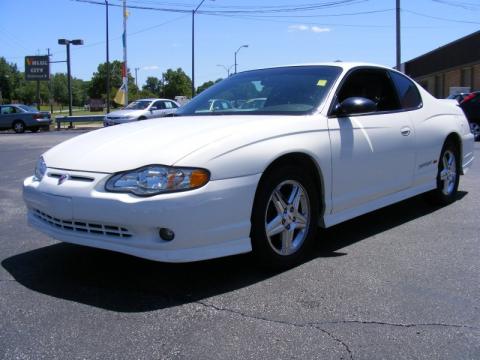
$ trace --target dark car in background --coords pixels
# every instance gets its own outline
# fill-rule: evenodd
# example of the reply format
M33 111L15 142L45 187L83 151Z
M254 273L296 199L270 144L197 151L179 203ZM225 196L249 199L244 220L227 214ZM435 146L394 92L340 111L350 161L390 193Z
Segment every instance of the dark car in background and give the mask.
M480 92L474 92L467 95L462 101L459 106L461 107L465 114L469 122L471 131L474 134L476 142L480 140Z
M40 129L48 130L51 122L50 114L46 112L41 112L34 108L20 104L8 104L4 105L0 105L0 130L12 129L17 133L22 133L28 130L36 132Z

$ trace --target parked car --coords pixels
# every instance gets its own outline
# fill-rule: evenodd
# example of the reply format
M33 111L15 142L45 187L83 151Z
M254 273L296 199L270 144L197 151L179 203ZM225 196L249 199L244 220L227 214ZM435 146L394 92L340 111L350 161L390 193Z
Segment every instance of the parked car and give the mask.
M229 100L221 99L209 99L204 101L204 103L200 104L197 110L199 114L200 112L207 113L219 111L226 111L234 109L230 101Z
M146 121L98 130L75 137L45 152L38 160L34 175L24 181L23 192L30 224L44 233L63 241L121 252L158 261L183 262L214 258L253 251L263 264L281 267L299 263L319 236L317 226L328 227L419 194L427 193L430 200L443 205L456 201L460 175L466 173L473 161L473 138L462 110L451 101L436 99L405 75L389 68L359 63L326 63L254 70L236 74L210 87L180 109L175 115L160 122ZM240 109L208 110L203 105L217 99L234 100L266 97L262 108L250 111Z
M104 126L108 126L135 121L163 117L170 114L175 113L180 106L177 102L169 99L140 99L131 103L123 109L114 111L107 114L104 119Z
M469 122L470 128L472 133L474 134L475 140L480 140L480 92L473 92L465 97L460 104L460 106L464 112Z
M455 100L459 103L470 93L457 93L448 96L447 99L454 100Z
M29 129L32 132L36 132L41 128L48 130L51 123L49 112L40 112L36 109L22 104L8 104L4 105L0 105L0 130L12 129L17 133L22 133Z
M260 109L264 106L266 99L267 98L253 98L255 99L250 99L246 101L239 106L240 109L251 110L255 110Z

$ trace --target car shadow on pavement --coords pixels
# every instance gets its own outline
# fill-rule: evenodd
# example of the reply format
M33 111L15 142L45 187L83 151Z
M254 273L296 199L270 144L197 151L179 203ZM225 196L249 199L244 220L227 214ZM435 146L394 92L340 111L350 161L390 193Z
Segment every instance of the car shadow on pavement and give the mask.
M279 274L280 272L266 270L256 264L253 257L249 254L193 263L179 264L159 263L113 252L63 243L59 243L10 257L1 262L2 266L22 285L32 290L48 295L118 312L145 312L197 301L248 286L262 281ZM323 258L348 255L343 249L352 244L433 212L441 208L429 205L420 197L416 197L321 231L313 252L305 262L319 261ZM465 197L466 192L459 192L459 198Z

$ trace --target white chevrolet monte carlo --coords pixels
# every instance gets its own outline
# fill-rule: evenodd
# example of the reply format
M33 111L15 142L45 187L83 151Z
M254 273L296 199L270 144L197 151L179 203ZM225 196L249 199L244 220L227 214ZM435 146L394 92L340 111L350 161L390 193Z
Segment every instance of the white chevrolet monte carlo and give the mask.
M462 110L452 101L436 99L407 77L394 70L374 65L355 63L324 63L253 70L237 74L204 91L172 116L155 122L137 122L94 131L71 139L52 148L39 159L33 176L24 181L24 199L27 206L29 224L45 233L62 241L121 252L144 258L168 262L188 262L254 251L263 263L275 266L289 266L299 262L317 238L317 227L328 227L360 215L422 193L438 203L447 204L456 199L460 175L465 173L473 161L473 136ZM212 98L229 100L233 108L205 112L204 108ZM258 107L243 109L241 104L256 98L265 98Z

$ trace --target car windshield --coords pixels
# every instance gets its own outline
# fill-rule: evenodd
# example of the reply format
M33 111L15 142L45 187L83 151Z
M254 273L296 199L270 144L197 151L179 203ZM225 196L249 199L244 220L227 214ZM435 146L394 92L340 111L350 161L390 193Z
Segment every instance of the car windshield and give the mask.
M141 110L145 109L150 105L151 101L141 100L137 101L135 101L129 104L125 109L132 110Z
M38 112L38 110L32 107L31 107L24 105L17 105L18 107L19 108L27 112L31 112L36 113Z
M278 114L300 115L309 113L315 110L324 99L329 90L341 72L341 68L334 66L294 66L249 71L237 74L220 82L201 93L190 102L182 107L176 114L180 116L193 115L224 114L232 115L259 114L263 115Z

